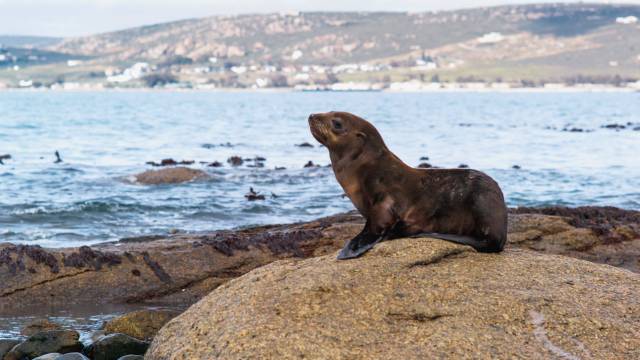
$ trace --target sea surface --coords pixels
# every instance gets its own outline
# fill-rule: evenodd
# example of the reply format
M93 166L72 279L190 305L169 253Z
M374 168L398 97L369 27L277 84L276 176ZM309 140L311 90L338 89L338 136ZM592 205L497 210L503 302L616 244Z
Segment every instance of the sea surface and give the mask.
M303 221L354 209L332 174L327 149L319 146L308 131L307 118L310 113L338 110L350 111L370 120L380 131L390 149L411 166L426 162L439 167L458 167L461 163L488 173L500 183L509 206L578 205L608 205L640 210L640 93L535 93L501 92L364 93L107 91L103 92L54 92L0 91L0 153L13 155L0 166L0 242L37 244L48 247L76 246L120 239L124 237L175 232L193 232L244 227L252 225ZM146 186L130 182L133 175L152 168L144 163L168 158L196 161L192 167L207 171L212 179L178 185ZM244 158L265 157L265 168L232 167L225 161L234 154ZM265 201L247 201L244 197L250 187L267 196ZM201 162L224 162L224 167L212 168ZM56 149L65 161L54 164ZM323 167L302 168L309 161ZM623 125L624 129L602 128L614 124ZM311 148L295 146L305 142L315 145Z

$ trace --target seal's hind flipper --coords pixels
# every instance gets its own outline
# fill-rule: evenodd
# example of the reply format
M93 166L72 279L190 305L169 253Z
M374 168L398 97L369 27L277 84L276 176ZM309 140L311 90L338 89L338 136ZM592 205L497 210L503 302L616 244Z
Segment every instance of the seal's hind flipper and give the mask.
M384 236L376 235L368 233L364 231L355 237L348 242L345 246L340 252L337 258L339 260L344 260L349 259L356 258L362 255L372 248L376 244L384 239Z

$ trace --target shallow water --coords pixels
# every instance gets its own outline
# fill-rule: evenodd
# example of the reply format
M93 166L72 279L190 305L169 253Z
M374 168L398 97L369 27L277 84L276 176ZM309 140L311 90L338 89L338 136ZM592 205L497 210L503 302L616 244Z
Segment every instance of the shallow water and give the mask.
M164 92L142 91L102 92L0 92L0 154L9 153L14 157L0 166L0 242L29 243L52 247L83 245L147 234L163 234L172 230L197 231L308 220L352 209L328 167L304 169L306 161L326 165L330 162L325 147L299 148L293 145L304 142L317 144L308 131L306 119L310 113L337 110L351 111L374 122L390 148L408 164L417 165L421 156L428 156L432 165L453 168L463 163L486 172L499 182L510 205L610 205L640 210L640 131L632 129L640 126L640 93L338 93ZM150 168L144 162L164 159L196 160L194 167L210 172L212 180L179 185L145 186L128 183L122 179ZM225 160L231 155L267 157L265 169L231 168ZM277 193L278 197L251 203L243 199L250 186L263 194ZM226 164L221 168L209 168L197 162L217 160ZM614 130L600 127L610 123L625 124L626 129ZM53 164L55 150L59 150L64 160L63 164ZM576 127L587 132L566 132L561 129ZM228 144L233 146L202 147L206 144ZM285 166L287 170L275 171L275 166Z

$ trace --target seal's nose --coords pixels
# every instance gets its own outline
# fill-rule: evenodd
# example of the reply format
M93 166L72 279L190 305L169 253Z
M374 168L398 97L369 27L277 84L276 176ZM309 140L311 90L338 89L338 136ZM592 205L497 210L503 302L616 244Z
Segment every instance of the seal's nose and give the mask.
M311 121L313 120L316 115L317 114L310 114L308 120Z

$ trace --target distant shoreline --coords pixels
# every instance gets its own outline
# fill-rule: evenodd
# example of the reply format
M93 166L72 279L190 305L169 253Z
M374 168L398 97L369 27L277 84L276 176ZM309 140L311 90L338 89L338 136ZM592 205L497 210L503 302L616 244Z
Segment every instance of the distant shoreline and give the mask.
M589 87L578 87L547 88L541 87L519 88L433 88L400 90L390 89L368 90L303 90L292 88L142 88L99 88L95 87L87 88L59 89L41 88L0 88L0 92L67 92L71 93L76 92L215 92L238 93L288 93L292 92L303 93L454 93L458 92L463 93L591 93L640 93L640 89L615 87L603 87L599 86Z

